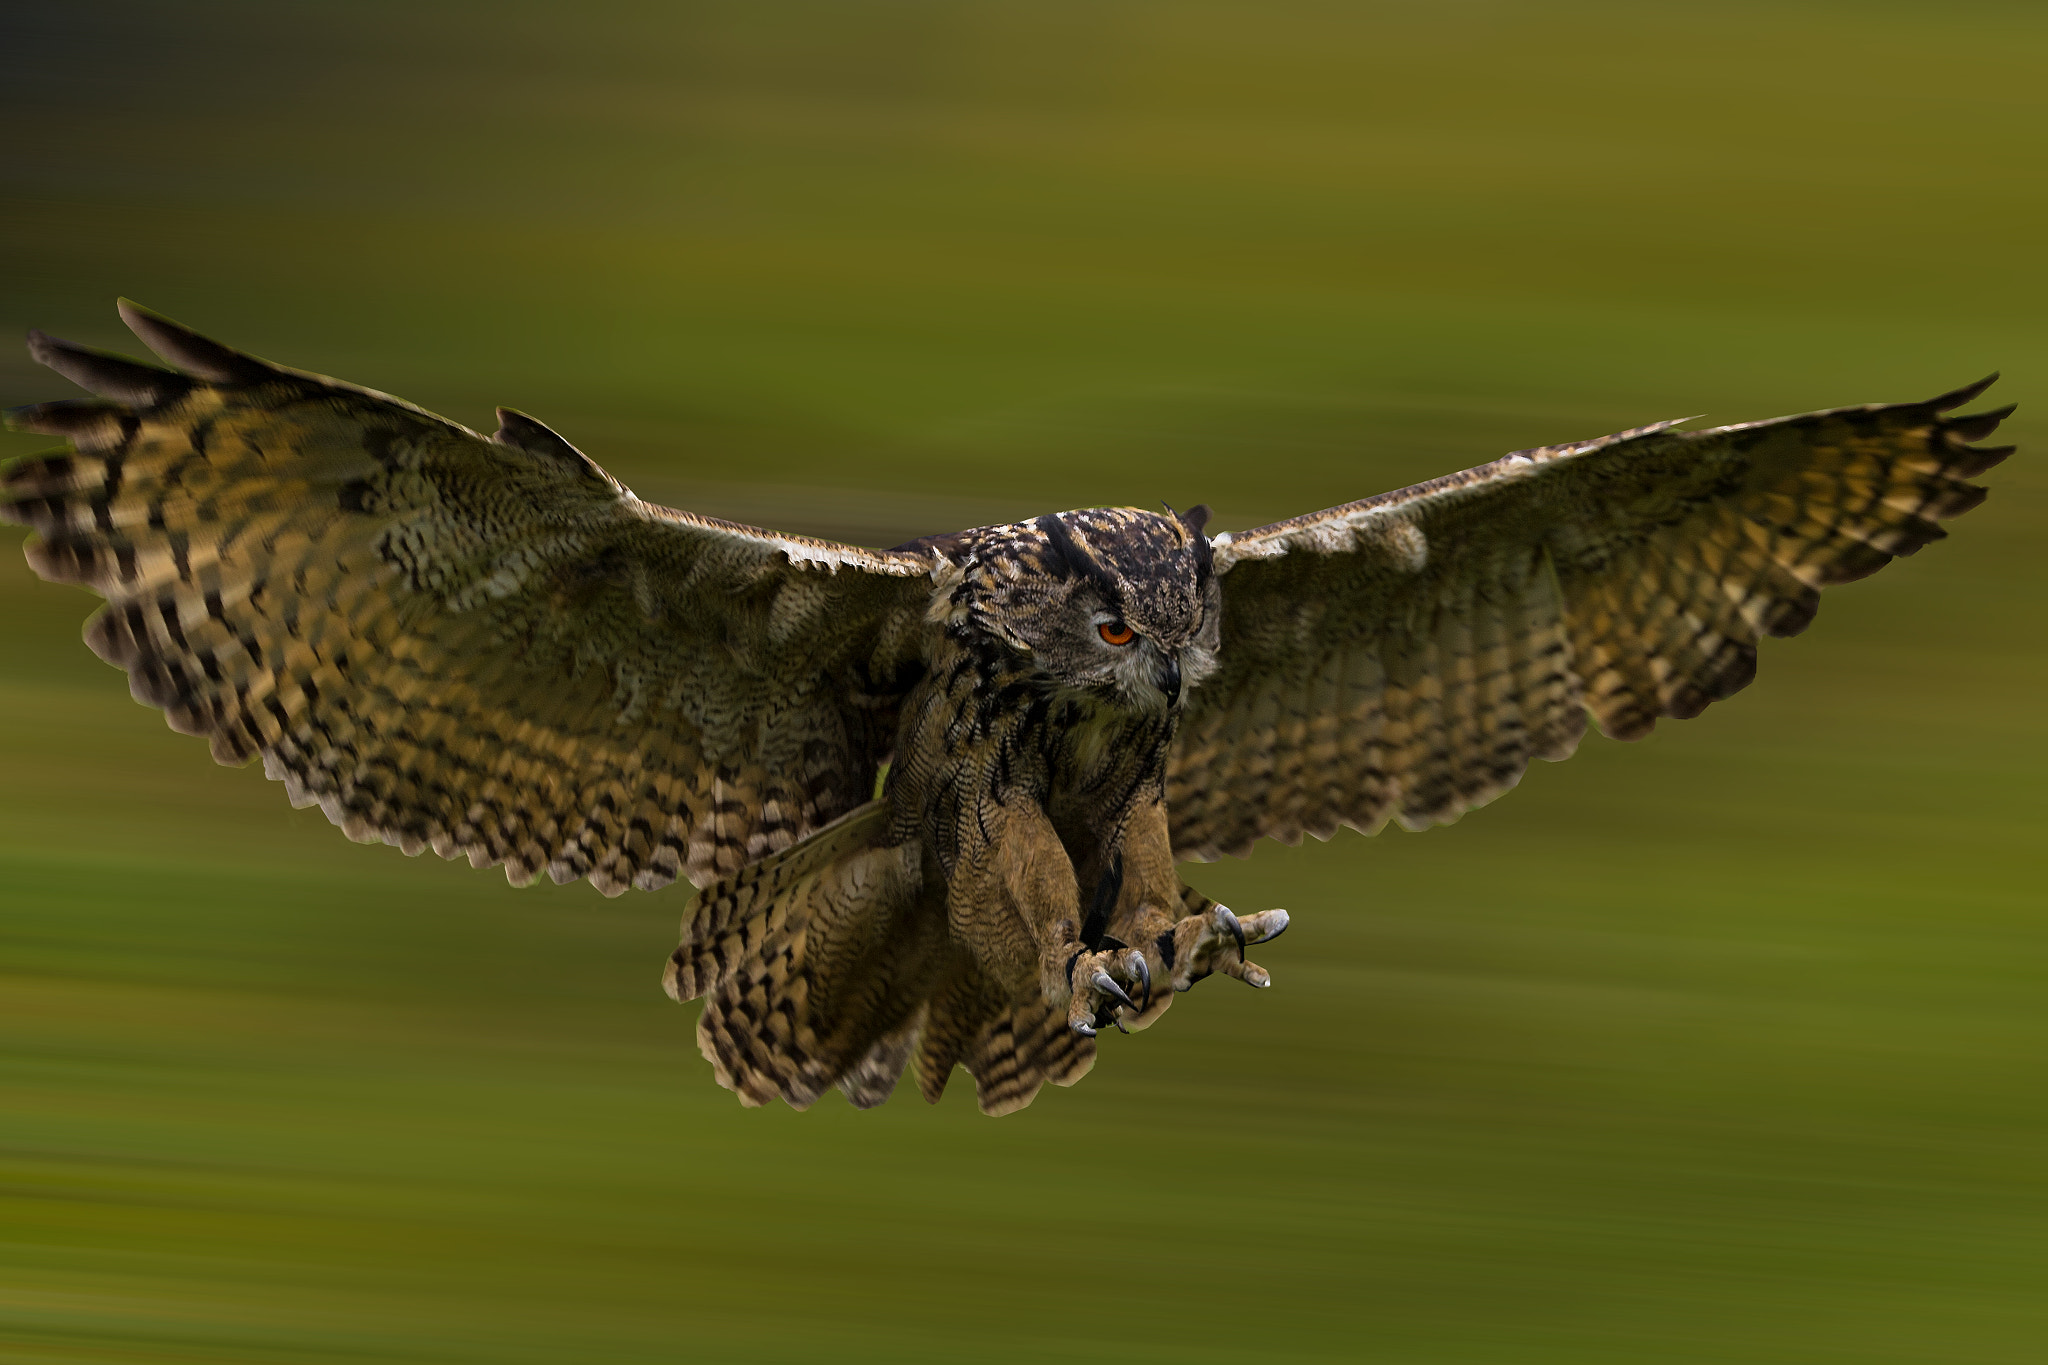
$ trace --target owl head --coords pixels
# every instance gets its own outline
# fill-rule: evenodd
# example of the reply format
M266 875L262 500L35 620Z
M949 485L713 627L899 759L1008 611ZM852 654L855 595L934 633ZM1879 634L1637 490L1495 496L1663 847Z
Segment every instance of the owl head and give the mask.
M1185 514L1159 514L1135 508L1083 509L998 528L961 559L954 592L939 594L940 611L954 628L980 635L1029 660L1030 667L1055 686L1082 691L1131 710L1156 712L1179 706L1189 688L1214 671L1220 628L1220 593L1203 529L1209 509L1200 506Z

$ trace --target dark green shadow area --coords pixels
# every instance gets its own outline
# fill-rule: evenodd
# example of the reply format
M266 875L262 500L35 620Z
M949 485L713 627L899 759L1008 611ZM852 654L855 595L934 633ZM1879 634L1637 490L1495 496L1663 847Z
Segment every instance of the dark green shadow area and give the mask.
M89 600L0 559L0 1356L29 1365L218 1362L1369 1361L1391 1365L2033 1365L2048 1348L2048 944L2043 819L2048 367L2048 24L2037 5L1460 3L280 4L20 4L6 16L0 323L129 348L110 306L123 293L259 354L394 392L474 424L501 402L541 415L652 499L872 543L1077 504L1211 501L1224 528L1328 505L1530 446L1696 411L1725 422L1848 402L1917 398L2003 367L2022 452L1949 542L1831 596L1807 637L1768 646L1755 689L1632 747L1601 741L1451 829L1261 852L1194 875L1236 906L1295 911L1264 995L1217 980L1017 1118L982 1120L961 1084L940 1106L739 1110L657 983L685 897L507 887L498 875L351 845L255 772L216 769L76 643ZM11 346L0 353L0 402L70 393Z

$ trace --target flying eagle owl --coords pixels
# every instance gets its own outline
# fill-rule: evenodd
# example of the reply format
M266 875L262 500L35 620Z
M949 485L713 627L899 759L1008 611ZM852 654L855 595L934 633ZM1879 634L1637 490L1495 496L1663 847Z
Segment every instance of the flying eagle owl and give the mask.
M1945 419L1990 380L1920 403L1854 407L1694 432L1664 422L1580 443L1520 451L1471 470L1249 531L1207 535L1207 513L1089 508L872 550L764 530L646 503L540 422L506 409L488 437L388 396L251 358L124 301L123 319L174 371L31 334L33 356L99 396L18 409L14 426L70 439L74 451L18 460L5 472L0 512L38 533L26 552L38 573L106 596L85 637L177 731L206 737L221 764L260 759L297 806L317 805L352 838L503 866L513 883L587 878L603 893L697 883L665 981L675 999L703 998L699 1046L741 1103L807 1106L835 1085L863 1108L885 1100L914 1056L920 1091L935 1102L957 1064L971 1072L983 1111L1006 1114L1090 1069L1099 1028L1142 1029L1207 974L1269 984L1244 952L1288 926L1284 910L1238 915L1181 882L1176 863L1247 852L1257 840L1443 824L1513 786L1532 758L1567 758L1592 717L1613 738L1640 738L1662 717L1690 717L1751 682L1760 637L1796 635L1814 618L1819 592L1916 551L1985 495L1969 482L2011 450L1974 447L2009 410Z

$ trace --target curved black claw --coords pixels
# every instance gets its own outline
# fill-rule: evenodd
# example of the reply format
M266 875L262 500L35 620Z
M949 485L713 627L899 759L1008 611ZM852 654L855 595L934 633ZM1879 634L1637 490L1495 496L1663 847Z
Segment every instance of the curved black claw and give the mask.
M1183 919L1174 928L1172 987L1180 993L1214 972L1229 975L1258 989L1270 985L1270 973L1246 959L1246 948L1277 937L1288 927L1289 915L1282 909L1267 910L1241 919L1227 907L1211 902L1203 913Z
M1242 959L1246 946L1246 939L1240 921L1227 906L1217 905L1215 912L1218 918L1222 920L1234 938L1240 959Z
M1071 997L1068 1017L1071 1028L1085 1036L1094 1036L1103 1028L1113 1024L1121 1031L1129 1033L1124 1014L1140 1018L1149 1006L1152 994L1149 967L1142 953L1117 944L1112 948L1077 952L1068 961L1067 972ZM1144 1006L1132 997L1132 990L1140 990L1145 998ZM1129 989L1121 981L1131 982Z
M1137 1005L1118 983L1105 972L1098 969L1092 976L1091 981L1095 988L1125 1007L1136 1010Z

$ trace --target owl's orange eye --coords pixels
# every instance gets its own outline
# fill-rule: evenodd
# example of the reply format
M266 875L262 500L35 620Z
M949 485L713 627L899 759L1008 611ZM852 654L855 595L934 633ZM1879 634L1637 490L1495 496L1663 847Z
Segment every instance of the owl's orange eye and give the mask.
M1102 639L1108 644L1120 646L1129 644L1134 639L1134 631L1123 621L1106 621L1098 624L1098 631Z

